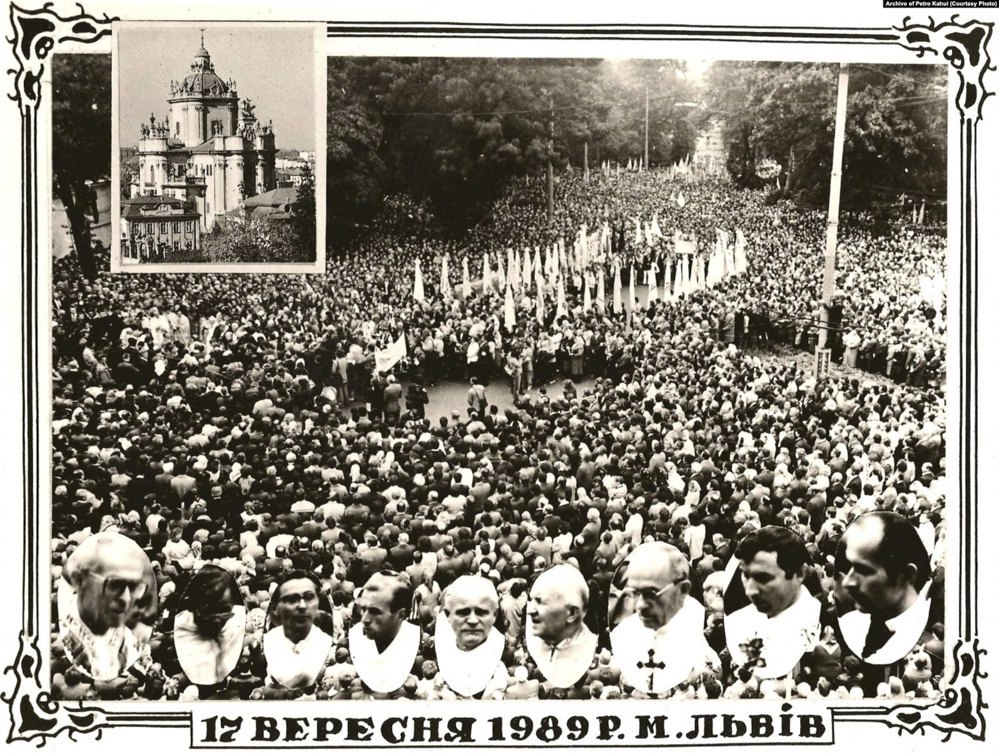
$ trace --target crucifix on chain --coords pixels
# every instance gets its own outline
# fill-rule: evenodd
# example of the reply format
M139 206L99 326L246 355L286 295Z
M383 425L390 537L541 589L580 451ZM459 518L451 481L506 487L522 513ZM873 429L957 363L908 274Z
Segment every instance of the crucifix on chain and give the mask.
M636 663L639 669L649 669L648 686L649 692L653 691L654 683L654 676L657 670L659 671L664 670L666 666L664 662L655 660L655 649L651 647L648 651L648 662L640 661Z

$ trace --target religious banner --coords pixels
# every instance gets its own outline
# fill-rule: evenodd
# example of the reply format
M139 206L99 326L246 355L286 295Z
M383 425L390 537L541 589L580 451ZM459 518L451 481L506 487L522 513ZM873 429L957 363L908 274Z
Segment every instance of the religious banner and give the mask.
M405 334L402 334L399 338L384 349L375 351L375 367L377 372L384 372L389 370L407 355L407 347Z
M420 302L424 301L425 296L423 279L419 257L417 258L415 266L415 276L413 294L414 300Z

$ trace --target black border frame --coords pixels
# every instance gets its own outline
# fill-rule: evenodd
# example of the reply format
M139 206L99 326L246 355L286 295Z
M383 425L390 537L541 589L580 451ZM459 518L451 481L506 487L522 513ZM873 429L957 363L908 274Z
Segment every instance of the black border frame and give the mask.
M956 733L984 742L987 727L981 688L983 654L978 638L978 415L978 188L977 133L984 101L994 94L986 88L986 74L995 70L987 49L993 35L993 23L974 20L959 22L956 14L942 22L915 23L907 15L900 26L890 28L729 26L725 25L448 23L394 22L327 22L327 38L570 39L574 40L719 41L783 44L894 45L913 52L915 60L936 56L956 70L959 82L953 104L959 116L960 142L960 295L957 303L960 362L957 379L961 395L957 412L959 443L951 467L960 471L957 566L959 579L957 636L952 649L954 668L941 697L932 703L829 707L833 723L872 722L915 735L938 730L946 742ZM39 588L48 575L38 574L41 487L47 480L37 458L42 412L37 402L39 384L38 353L49 341L38 337L38 257L48 251L38 249L38 110L42 75L51 54L64 42L90 44L110 34L115 17L89 15L78 3L79 14L62 16L49 3L32 10L10 5L11 42L18 67L7 72L14 76L13 99L21 114L22 228L20 250L22 382L23 522L22 622L16 659L2 671L7 679L0 695L11 719L5 742L28 741L42 747L64 733L75 742L77 734L92 733L99 739L106 727L187 728L193 737L193 713L169 708L115 712L93 705L74 705L54 700L41 677L39 638L49 633L39 626ZM511 744L480 743L476 747L511 748ZM398 748L437 747L413 743Z

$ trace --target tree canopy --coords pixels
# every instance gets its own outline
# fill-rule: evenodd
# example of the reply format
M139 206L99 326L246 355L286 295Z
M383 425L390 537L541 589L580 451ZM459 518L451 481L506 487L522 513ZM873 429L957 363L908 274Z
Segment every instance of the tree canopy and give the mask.
M644 153L646 87L648 92L650 164L669 164L693 151L694 133L678 103L691 97L682 62L668 61L340 58L329 63L328 178L331 238L340 237L378 211L385 194L403 191L439 210L446 207L448 220L462 226L474 224L511 179L541 171L549 159L557 169L583 164L585 144L591 166L603 160L627 161Z
M735 181L751 187L761 182L757 168L764 159L780 164L783 193L805 202L819 204L827 202L832 150L839 65L820 63L715 62L706 79L703 110L699 114L700 124L712 118L723 124L729 151L728 168ZM855 64L850 67L843 173L843 202L847 205L861 205L880 200L890 200L902 192L943 195L946 190L946 69L940 66Z
M111 60L109 55L60 54L53 57L52 101L54 191L65 207L76 252L83 272L89 279L97 275L86 216L91 206L91 190L87 183L109 175L111 168Z

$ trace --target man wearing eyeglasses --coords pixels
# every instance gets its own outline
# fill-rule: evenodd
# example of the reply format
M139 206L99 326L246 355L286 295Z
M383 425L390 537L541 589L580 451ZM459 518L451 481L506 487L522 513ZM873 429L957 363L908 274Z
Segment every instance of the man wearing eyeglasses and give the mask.
M570 564L558 564L544 571L535 580L529 592L525 638L527 648L544 677L557 688L573 686L590 668L598 638L584 623L589 599L589 590L582 574Z
M145 554L133 540L114 532L101 532L85 540L67 560L59 586L58 603L63 644L71 660L96 680L111 680L121 675L138 660L140 653L139 643L127 623L139 602L147 596L152 575L151 567Z
M704 607L690 596L689 565L682 553L675 547L660 541L641 544L632 552L624 566L625 582L623 597L633 605L633 613L618 624L610 634L615 666L621 670L622 678L628 685L649 694L664 694L676 686L711 670L721 671L718 655L709 646L704 635Z
M274 626L265 634L263 643L268 679L280 686L291 689L305 688L313 685L321 672L333 642L333 638L314 624L320 610L320 587L317 581L302 572L292 572L279 583L271 597L270 614Z
M401 688L410 672L419 648L421 632L419 627L407 621L412 605L413 592L407 574L384 570L373 575L361 590L356 602L360 612L360 621L351 628L349 635L349 647L351 658L358 675L366 686L377 693L391 693Z

